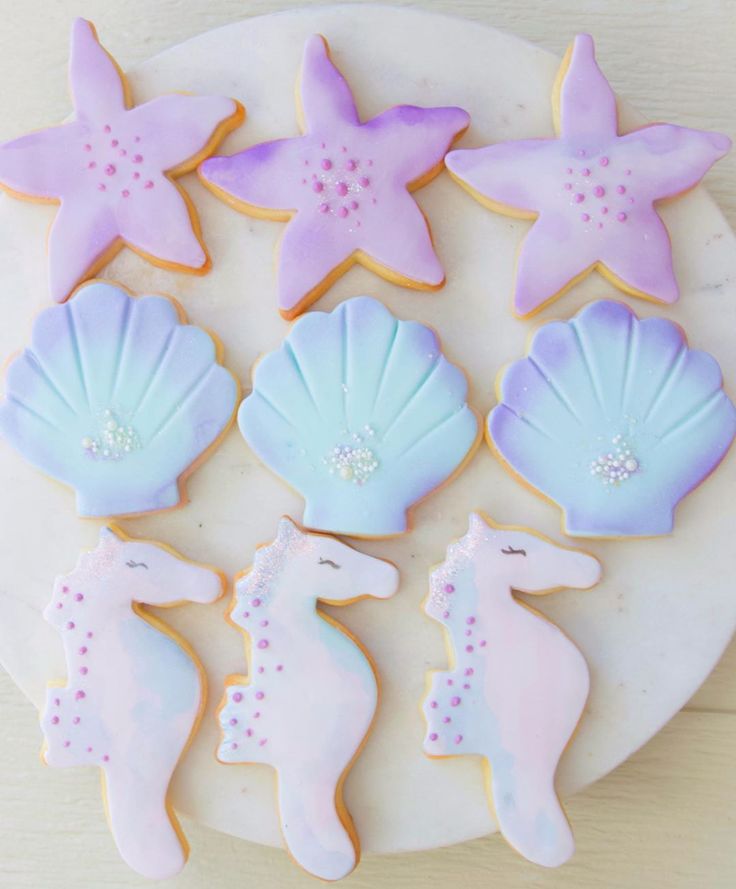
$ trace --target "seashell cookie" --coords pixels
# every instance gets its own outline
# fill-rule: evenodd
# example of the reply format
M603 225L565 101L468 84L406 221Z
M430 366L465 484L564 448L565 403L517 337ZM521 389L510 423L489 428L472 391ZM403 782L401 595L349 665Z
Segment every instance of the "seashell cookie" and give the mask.
M8 364L4 401L0 402L0 434L28 460L47 474L75 488L80 516L106 516L141 513L171 508L186 500L182 481L223 435L232 419L239 392L237 381L218 361L216 343L204 330L184 323L183 313L173 300L158 296L134 297L112 283L98 281L83 285L69 302L43 311L34 322L31 345Z
M361 537L387 537L407 531L407 510L460 470L478 442L478 417L466 403L467 381L462 371L443 356L437 335L422 323L397 320L377 299L359 296L343 303L330 313L313 312L295 322L282 346L259 361L255 368L252 394L243 401L238 414L239 429L258 457L305 498L304 524L310 528Z
M673 322L660 318L639 319L625 304L602 300L588 305L572 320L547 323L534 336L527 356L509 366L499 377L498 404L488 416L487 435L490 447L516 476L563 509L565 531L574 536L617 537L661 535L672 532L675 506L716 468L736 435L736 409L723 390L721 371L713 356L689 348L683 330Z

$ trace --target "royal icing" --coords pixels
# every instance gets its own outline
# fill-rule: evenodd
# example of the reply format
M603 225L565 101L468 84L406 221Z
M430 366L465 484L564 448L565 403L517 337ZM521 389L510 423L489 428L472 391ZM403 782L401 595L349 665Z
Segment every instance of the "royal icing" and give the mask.
M70 302L44 310L35 321L30 346L8 364L4 401L0 402L0 434L34 466L76 489L78 514L88 516L131 514L170 508L180 503L184 491L179 481L228 428L238 399L238 385L230 373L218 363L214 341L202 329L182 323L176 305L166 297L150 296L136 298L111 283L95 282L82 286Z
M252 394L242 402L238 417L241 433L259 457L305 498L304 523L311 528L356 536L388 536L406 531L408 508L447 480L467 458L478 438L478 420L466 402L467 384L464 374L444 357L434 331L417 322L399 321L376 299L361 296L342 303L331 313L312 312L296 321L281 347L256 364Z
M230 677L219 717L223 735L217 758L226 763L267 763L278 773L278 807L284 839L292 857L307 871L326 880L336 880L353 871L360 850L353 826L341 800L341 785L371 726L377 703L377 682L370 662L353 637L315 607L318 599L338 606L366 596L388 598L398 590L398 572L392 564L358 552L332 537L302 532L289 518L282 518L275 542L257 551L252 569L238 580L230 618L249 636L249 677Z
M183 271L206 271L210 262L199 237L197 216L186 194L170 178L193 169L199 161L213 151L222 137L241 122L244 109L230 98L176 94L163 96L136 107L131 107L126 81L117 66L98 41L92 24L79 18L73 23L69 72L75 116L71 122L32 133L0 145L0 185L18 195L61 204L48 238L50 291L54 301L63 302L81 281L93 275L125 243L149 261Z
M306 42L299 88L304 136L265 142L230 157L213 157L198 168L203 182L225 200L247 213L289 221L279 248L278 303L282 315L292 319L327 290L338 276L356 261L399 283L421 289L434 289L444 284L444 272L433 246L427 222L409 191L426 183L438 172L449 145L469 126L469 114L456 107L424 108L402 104L364 123L360 120L350 88L330 58L326 41L315 35Z
M49 687L41 723L45 737L44 758L50 766L97 766L103 770L103 788L109 825L120 854L129 866L148 878L161 879L176 875L186 862L188 847L166 798L171 777L199 719L204 701L204 675L191 653L178 642L158 619L149 619L137 604L168 605L183 601L210 603L224 593L224 580L215 570L188 562L157 544L124 538L110 528L102 528L97 549L81 555L74 572L55 580L53 596L43 616L62 636L68 672L66 685Z
M677 195L696 185L714 162L726 154L732 144L725 135L664 124L651 125L619 136L615 96L596 63L592 37L578 34L563 63L554 94L556 138L510 141L478 149L452 151L445 160L449 171L481 201L497 211L536 219L520 250L513 305L517 315L528 316L559 295L596 267L626 293L672 303L679 297L668 233L654 206L655 201Z
M555 774L558 762L580 719L590 689L587 662L571 640L551 622L513 597L512 589L539 595L561 587L586 589L598 583L601 568L595 557L559 546L533 532L497 526L472 513L468 534L448 547L446 561L432 572L425 611L446 628L451 643L453 670L432 673L430 688L422 708L428 724L423 748L430 756L478 755L491 764L489 789L500 830L508 842L530 861L553 868L565 862L574 851L573 835L555 791Z
M563 508L565 532L578 536L650 536L672 531L675 505L717 467L736 434L736 409L723 390L721 371L715 359L707 353L690 349L680 326L661 318L638 319L628 307L612 300L590 303L572 321L547 323L535 335L527 356L511 365L499 379L499 403L488 416L488 442L514 474Z

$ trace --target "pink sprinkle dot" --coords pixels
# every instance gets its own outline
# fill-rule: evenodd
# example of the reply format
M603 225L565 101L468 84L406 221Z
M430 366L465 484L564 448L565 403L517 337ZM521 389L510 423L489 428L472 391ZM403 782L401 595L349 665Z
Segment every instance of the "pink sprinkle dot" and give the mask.
M86 152L88 152L92 150L92 148L91 144L87 143L88 144L84 144L83 149Z
M133 174L133 179L136 180L140 179L141 174L137 171L136 170Z
M438 702L435 700L434 700L430 702L430 706L432 709L436 709L438 706Z
M75 699L77 700L81 700L85 698L86 698L86 693L82 690L78 690L75 695Z
M583 168L581 171L581 175L585 177L589 177L591 172L589 168Z
M234 750L238 748L238 746L237 742L232 742L230 746L231 749Z
M125 198L129 197L130 195L130 191L127 189L123 189L121 193L122 197Z
M280 664L276 666L276 670L280 673L283 669L283 665Z
M356 160L349 159L346 163L346 169L349 171L353 171L356 169L357 165L355 161Z
M113 148L118 146L119 142L117 139L112 139L111 142L111 147L113 147Z
M465 646L465 651L469 653L472 653L474 650L474 646L469 644Z
M481 640L479 644L481 648L482 647L486 647L487 643L486 640Z
M368 163L368 166L372 167L374 162L373 161L372 159L369 159L367 163Z
M107 190L106 189L106 186L104 182L103 184L102 182L98 184L98 190L103 191Z
M581 214L581 219L584 223L590 221L590 215L586 213L582 213L584 214Z
M472 630L470 629L466 629L465 633L466 637L470 637L472 634Z
M92 753L93 752L93 748L90 746L89 745L86 749L87 754L88 753Z
M265 668L263 666L259 666L257 670L257 671L259 674L263 674L265 672Z
M86 635L87 638L91 638L93 637L93 633L92 631L88 631Z
M75 628L75 624L73 621L69 621L66 625L66 628L70 630L74 629Z
M601 209L601 213L604 215L608 214L609 210L609 209L607 206L603 206Z
M461 698L458 696L453 696L451 699L450 703L452 707L458 707L461 702Z
M360 186L364 188L368 187L370 185L370 181L369 177L361 176L358 181Z
M605 189L602 185L597 185L593 190L595 196L600 198L604 196L605 194Z
M443 721L444 724L449 724L451 721L451 717L447 716L445 716L442 721Z
M62 587L62 593L67 594L69 591L69 587L65 585L63 586Z
M597 225L597 227L599 230L603 228L603 224L602 222L598 222Z
M63 747L67 748L70 747L70 742L69 740L65 740L63 743Z
M232 726L234 726L238 724L238 722L237 718L232 718L229 720L229 724Z
M312 184L312 188L314 192L319 193L323 191L324 186L322 182L316 179Z
M343 206L341 207L340 207L338 211L338 215L340 218L344 218L348 216L348 211L347 207Z
M470 676L474 675L474 669L471 667L469 667L465 669L465 674L466 676Z
M145 189L152 189L154 186L154 182L151 180L147 180L144 186Z
M635 199L633 197L629 197L628 200L629 204L633 204L635 203Z
M124 157L128 154L127 153L126 149L119 149L119 153L118 151L119 156Z
M568 175L573 173L573 168L569 167L567 169L566 167L566 172Z
M141 137L138 135L137 134L134 138L134 142L138 143L141 141Z
M84 600L84 595L81 593L77 593L74 598L78 602L80 602Z
M465 690L469 690L471 687L469 683L465 683L464 682L463 687Z
M233 694L233 700L234 702L239 703L243 700L243 696L241 692L237 692Z
M264 738L259 741L259 746L264 746L267 742L267 740L268 739Z
M456 744L460 744L462 741L463 740L463 736L461 734L457 734L459 735L456 735L454 740Z
M246 620L247 619L250 617L250 612L246 611L244 613L243 611L243 616Z
M247 737L252 737L253 733L253 730L249 728L248 728L245 733Z
M87 166L88 166L88 169L95 169L97 165L95 161L90 161Z
M564 189L568 191L572 190L572 183L568 182L567 182L565 183L564 184Z
M325 141L321 142L321 148L324 149L327 147Z
M109 755L105 754L107 755L103 755L102 760L105 762L109 762L110 758Z
M628 169L624 170L625 175L630 176L632 172L631 169Z
M627 220L627 214L624 212L619 212L616 217L616 218L619 222L623 222Z
M448 686L452 686L454 683L452 679L450 678L447 679L447 684Z
M253 607L259 607L262 603L260 598L257 597L252 600L252 603L251 603Z
M343 182L339 182L336 186L336 191L339 196L344 196L347 194L348 190L347 184Z
M88 652L88 648L85 646L81 646L79 649L79 654L83 656L84 655Z
M82 666L79 671L81 675L87 675L89 671L87 666Z
M259 711L255 711L253 715L253 718L257 719L260 718L260 714L261 715Z
M321 165L322 169L326 171L331 169L332 167L332 161L326 158L325 158L321 161Z
M447 619L450 615L450 612L446 610L446 611L443 612L443 618Z
M256 692L255 697L256 699L261 700L265 697L265 695L263 691L260 691Z
M357 210L359 205L357 201L353 200L350 204L350 208L353 210Z
M103 129L105 133L109 133L111 132L111 128L109 124L106 124L103 128Z
M618 185L616 188L616 192L619 194L624 194L626 191L626 187L623 185Z
M434 733L434 732L429 735L429 740L431 741L435 741L439 738L438 737L437 733Z
M259 649L264 649L268 648L269 644L268 640L264 639L260 639L257 644Z
M266 627L269 625L269 621L267 620L263 620L260 622L260 626L265 628Z
M576 193L573 197L574 202L576 203L580 203L584 201L585 199L585 195L581 193Z
M466 619L466 624L471 625L475 624L476 620L475 617L471 616Z
M72 722L76 725L80 723L80 717L77 716L73 718Z
M58 602L56 606L57 609L62 609L63 607L63 603L59 602Z
M372 199L371 197L371 202L373 205L377 204L377 200L374 196Z
M609 162L609 158L606 156L602 156L599 161L600 166L604 167L608 166Z
M109 176L114 175L116 172L116 167L112 164L107 164L104 171Z
M138 153L134 155L132 159L133 163L140 164L143 160L143 156Z
M60 720L58 716L53 716L51 720L52 724L56 725L59 724Z
M445 593L450 594L454 593L455 589L454 585L450 583L447 583L444 588Z
M322 203L319 207L319 212L324 213L328 212L330 206L326 203Z
M581 148L582 149L578 149L577 153L578 157L582 157L581 158L586 156L586 150Z

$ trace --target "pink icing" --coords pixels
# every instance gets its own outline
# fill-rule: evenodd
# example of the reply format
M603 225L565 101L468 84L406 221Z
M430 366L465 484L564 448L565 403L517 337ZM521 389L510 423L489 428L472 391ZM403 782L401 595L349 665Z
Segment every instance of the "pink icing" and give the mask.
M315 35L306 42L301 79L301 101L306 132L300 137L259 144L231 157L216 157L204 162L198 170L205 184L237 201L244 211L269 211L280 218L288 211L293 214L281 243L279 265L279 308L286 317L293 317L326 290L330 273L359 254L367 256L371 267L425 289L442 285L445 275L434 250L426 221L407 189L437 168L454 139L468 126L469 116L460 107L426 108L404 105L395 107L362 124L348 85L330 59L325 39ZM315 171L305 180L305 169Z
M114 63L97 40L93 26L81 18L73 22L69 68L75 116L70 123L35 132L0 146L0 183L20 195L55 200L61 204L49 237L49 279L52 298L62 303L114 247L124 242L153 261L192 270L206 268L208 257L196 233L196 218L176 185L167 177L167 171L186 172L205 152L215 149L214 133L232 129L242 118L242 110L236 101L222 97L173 95L163 96L131 109L127 106L123 79ZM133 144L141 144L142 151L130 156ZM142 186L139 174L134 165L147 175Z
M529 315L565 290L573 280L595 267L613 274L615 284L633 295L648 296L671 304L680 295L674 275L669 237L654 205L658 200L675 196L696 185L713 163L728 152L731 143L727 136L665 124L650 126L619 136L615 96L596 63L592 37L582 34L574 39L560 89L558 138L506 142L478 149L451 151L446 158L447 167L456 178L484 198L516 214L534 215L536 220L524 242L518 262L513 308L521 316ZM608 204L602 207L597 199L606 195ZM584 201L587 213L581 215L578 208ZM630 177L626 186L621 183L622 176Z

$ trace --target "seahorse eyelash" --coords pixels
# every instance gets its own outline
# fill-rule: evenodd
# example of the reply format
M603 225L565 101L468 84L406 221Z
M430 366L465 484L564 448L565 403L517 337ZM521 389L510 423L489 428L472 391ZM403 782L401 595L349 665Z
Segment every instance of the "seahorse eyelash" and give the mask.
M512 554L510 555L519 554L525 556L527 555L525 549L516 549L512 546L508 546L501 549L502 554Z

